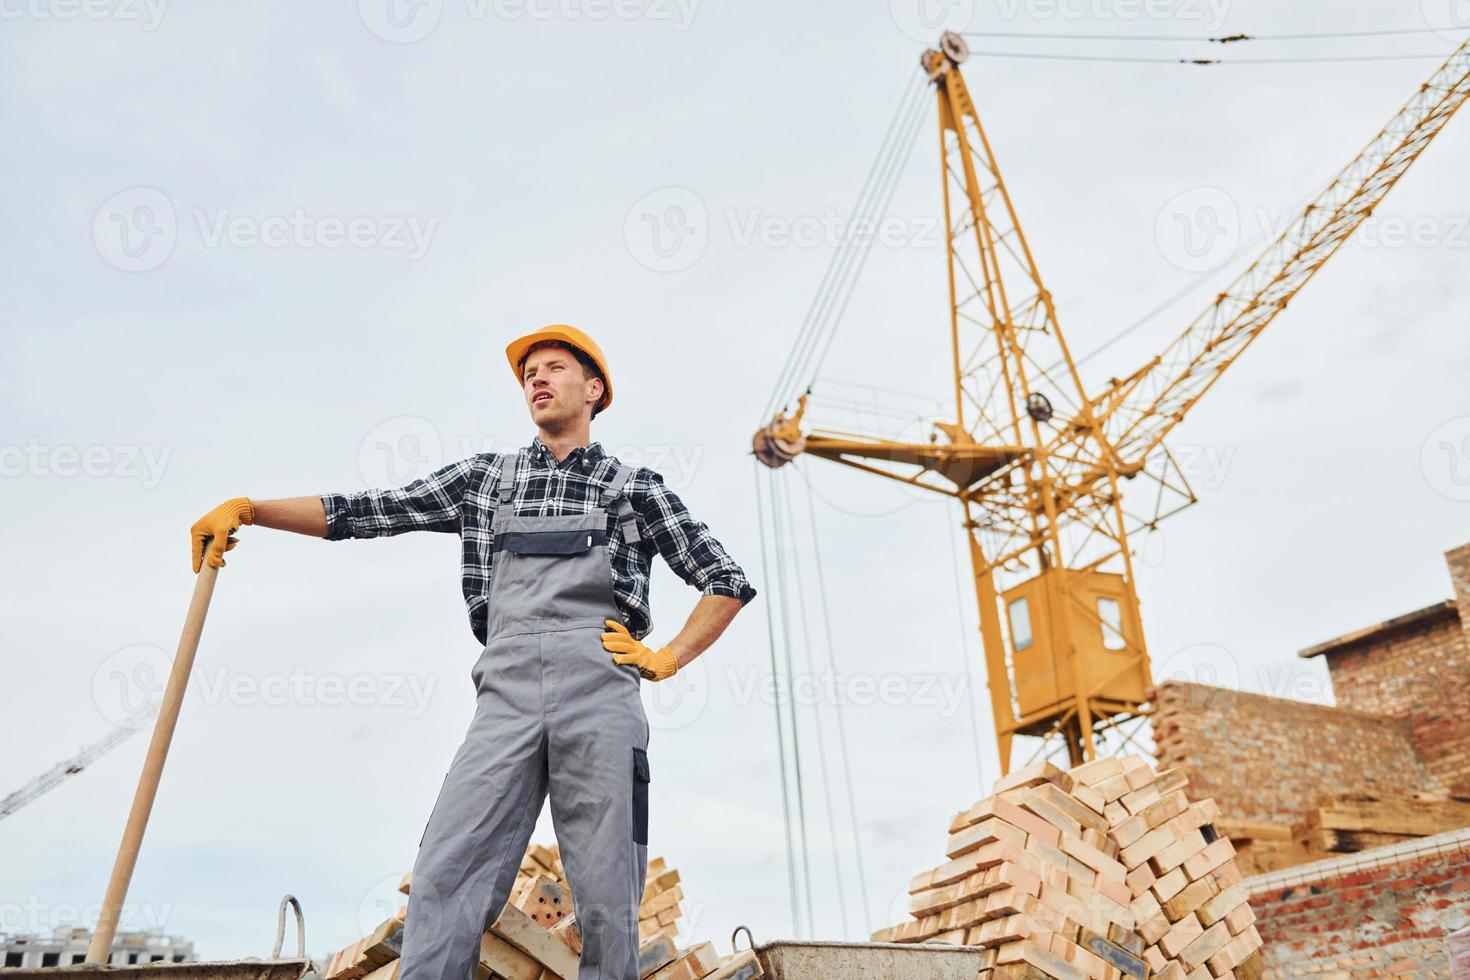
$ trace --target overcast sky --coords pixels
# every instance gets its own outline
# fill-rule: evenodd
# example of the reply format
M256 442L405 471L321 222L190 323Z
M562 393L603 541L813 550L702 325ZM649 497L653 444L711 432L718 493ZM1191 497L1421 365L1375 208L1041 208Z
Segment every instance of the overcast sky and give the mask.
M933 26L911 0L830 6L720 0L435 0L322 4L0 0L4 325L0 340L0 601L5 629L0 796L109 731L171 657L190 592L187 526L218 501L395 484L462 455L525 445L534 433L501 352L509 338L545 322L573 322L599 339L614 368L618 400L592 431L614 454L659 470L748 571L762 594L669 691L644 688L653 729L651 848L683 873L686 937L726 944L740 922L761 941L797 935L857 939L900 918L909 877L940 860L947 821L997 776L970 595L957 584L958 516L942 504L815 460L778 472L796 520L812 641L794 654L798 672L831 673L810 547L820 554L838 676L798 705L814 923L792 924L766 614L777 593L762 560L749 440L881 137ZM1328 701L1324 669L1297 649L1449 596L1441 553L1470 539L1470 187L1470 119L1456 118L1352 240L1173 434L1202 502L1141 543L1140 588L1155 672ZM280 895L302 898L314 955L345 945L383 918L382 893L405 870L474 703L468 673L477 653L459 597L457 541L436 534L333 544L247 528L220 579L190 691L131 892L126 926L161 926L213 958L268 954ZM1083 369L1094 387L1159 351L1302 202L1352 158L1436 66L1434 60L1216 67L1019 60L976 54L965 71L1074 351L1090 351L1176 295L1183 297ZM909 409L946 391L948 349L935 124L927 119L893 202L899 241L876 247L822 375L828 384L882 385ZM144 733L0 824L0 932L94 922L147 740ZM1407 29L1470 23L1464 4L1230 0L1018 0L982 5L935 8L971 30L1191 35ZM971 39L976 50L1258 57L1450 52L1462 32L1239 47ZM654 581L654 641L667 642L698 596L660 564ZM837 729L840 702L854 798L850 820Z

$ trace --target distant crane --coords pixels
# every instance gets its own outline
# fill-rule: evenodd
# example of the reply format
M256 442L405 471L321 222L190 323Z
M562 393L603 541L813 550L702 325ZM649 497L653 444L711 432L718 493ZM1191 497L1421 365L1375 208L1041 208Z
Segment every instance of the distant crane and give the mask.
M804 453L957 499L963 508L1001 765L1008 772L1014 735L1064 741L1072 765L1093 757L1105 731L1144 713L1152 681L1136 591L1129 537L1197 499L1162 440L1369 215L1470 94L1470 40L1460 46L1374 139L1233 283L1162 352L1128 375L1089 392L1083 383L959 67L970 54L962 36L947 32L920 60L937 100L949 284L948 344L953 364L953 421L934 421L928 442L898 442L859 433L803 426L811 382L788 417L801 369L787 371L776 388L783 407L752 438L756 457L776 468ZM840 295L851 265L837 268L838 277L824 282L796 346L825 350L816 336L825 310L846 308ZM1120 481L1149 482L1145 513L1126 511ZM880 180L896 180L897 166L888 166Z
M128 725L119 726L102 738L85 746L75 755L58 763L17 790L0 800L0 819L7 817L56 787L69 778L80 773L98 759L144 728L140 722L147 721L147 717L132 719Z

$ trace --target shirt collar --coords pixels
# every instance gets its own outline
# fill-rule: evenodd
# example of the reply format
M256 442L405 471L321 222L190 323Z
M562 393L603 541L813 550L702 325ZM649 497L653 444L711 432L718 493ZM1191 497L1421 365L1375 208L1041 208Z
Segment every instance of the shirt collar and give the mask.
M554 453L540 440L539 434L533 438L530 449L533 459L551 468L565 467L583 463L585 469L590 469L607 455L599 442L595 441L584 447L574 447L562 461L558 462Z

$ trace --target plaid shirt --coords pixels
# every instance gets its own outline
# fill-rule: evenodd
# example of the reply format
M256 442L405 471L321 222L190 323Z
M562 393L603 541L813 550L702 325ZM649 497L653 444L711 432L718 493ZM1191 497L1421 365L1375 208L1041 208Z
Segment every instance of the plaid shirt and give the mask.
M492 522L496 502L490 489L505 462L514 462L514 453L482 453L448 465L401 488L320 494L327 515L327 540L389 536L416 529L458 533L462 541L462 587L473 632L481 643L486 642L487 592L494 557ZM649 580L654 553L661 554L674 573L703 594L737 597L746 605L757 592L705 524L694 519L683 502L656 471L638 466L630 475L623 491L634 508L642 540L632 547L622 540L612 508L608 512L608 546L617 608L633 636L642 639L653 627L649 605ZM514 492L515 513L526 517L589 513L596 505L599 492L610 482L620 462L597 443L575 448L562 461L534 437Z

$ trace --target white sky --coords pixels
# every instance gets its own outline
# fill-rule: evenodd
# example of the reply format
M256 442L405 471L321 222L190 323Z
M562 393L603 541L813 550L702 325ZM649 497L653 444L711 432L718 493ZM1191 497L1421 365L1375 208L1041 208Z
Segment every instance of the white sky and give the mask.
M764 604L776 598L761 563L748 443L831 249L779 236L847 213L921 47L904 0L843 7L710 0L602 7L447 0L390 22L381 4L97 5L84 17L58 0L0 3L0 104L8 218L0 228L6 315L0 341L2 662L0 796L107 731L119 708L118 672L167 661L189 594L187 525L225 496L274 496L400 482L417 466L526 443L533 433L500 353L509 337L547 321L575 322L597 337L613 361L618 400L592 431L613 452L661 470L755 579L761 595L687 676L675 705L652 701L652 847L684 875L686 936L725 944L739 922L761 941L791 936ZM1366 234L1347 245L1174 434L1202 500L1147 543L1139 577L1155 670L1327 700L1322 665L1297 661L1298 648L1450 595L1440 553L1470 538L1470 348L1465 344L1470 263L1470 120L1456 119L1389 197ZM477 652L458 595L457 541L429 534L342 545L247 529L221 580L131 896L129 925L158 924L214 957L268 954L280 894L303 899L313 954L343 946L377 922L382 884L407 868L442 775L473 709L468 672ZM1085 368L1092 385L1159 350L1253 252L1259 228L1317 189L1358 151L1433 69L1434 61L1209 68L976 58L965 71L1074 349L1088 351L1191 283L1195 292ZM858 938L899 918L909 876L939 860L950 814L981 794L967 697L979 680L972 604L956 601L954 513L814 460L816 523L841 674L898 684L897 697L844 709L868 904L863 913L830 694L817 698L836 815L829 824L811 705L799 707L816 922L801 935ZM0 825L0 931L45 931L95 916L147 740L142 735ZM923 230L939 207L933 121L927 122L891 210L917 240L875 252L823 376L925 393L943 390L947 350L942 252ZM1162 3L1144 16L1117 0L948 5L974 29L1185 35L1373 30L1470 22L1451 5ZM1206 275L1180 269L1167 215L1179 198L1221 202L1242 242ZM1450 51L1451 39L1434 35L1202 50L1219 56ZM655 641L671 636L697 596L661 566L654 583ZM646 214L674 228L692 200L696 247L661 272ZM1159 55L1179 45L1052 44L1044 50ZM808 534L804 483L789 469L781 476ZM983 786L998 772L981 713ZM360 705L315 685L366 685ZM973 39L978 50L1028 50L1026 43ZM359 245L332 238L357 217Z

